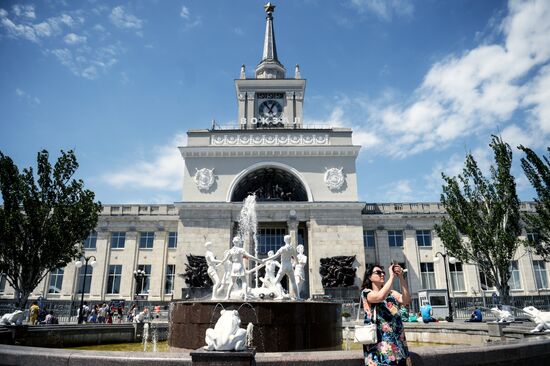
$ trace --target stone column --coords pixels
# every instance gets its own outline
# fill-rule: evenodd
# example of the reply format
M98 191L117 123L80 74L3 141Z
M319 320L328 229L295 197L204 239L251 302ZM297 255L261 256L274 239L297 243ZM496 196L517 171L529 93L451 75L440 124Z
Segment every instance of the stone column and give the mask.
M408 269L407 278L408 283L411 294L416 293L421 286L419 284L419 279L417 274L420 273L420 266L418 254L418 246L416 240L416 230L412 229L404 230L404 246L403 250L404 254L404 261L408 261L407 265Z
M391 258L390 257L390 251L387 231L386 231L384 227L380 227L376 229L376 234L377 260L378 264L383 266L390 262Z
M294 103L294 93L290 92L286 94L286 104L284 107L284 115L288 120L288 125L292 125L295 116Z
M255 117L256 113L255 108L255 93L253 92L247 92L247 96L246 107L247 111L246 113L247 123L247 127L250 128L252 127L251 121L253 117Z
M288 232L291 237L291 241L294 246L298 245L297 241L298 237L298 223L299 223L295 217L289 217L288 221L287 222Z

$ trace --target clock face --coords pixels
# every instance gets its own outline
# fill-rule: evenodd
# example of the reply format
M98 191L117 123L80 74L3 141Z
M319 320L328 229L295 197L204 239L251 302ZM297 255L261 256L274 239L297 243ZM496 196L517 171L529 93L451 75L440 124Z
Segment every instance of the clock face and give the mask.
M263 118L267 118L271 119L280 117L282 112L282 107L280 103L278 101L274 100L264 100L259 106L258 112L259 116Z

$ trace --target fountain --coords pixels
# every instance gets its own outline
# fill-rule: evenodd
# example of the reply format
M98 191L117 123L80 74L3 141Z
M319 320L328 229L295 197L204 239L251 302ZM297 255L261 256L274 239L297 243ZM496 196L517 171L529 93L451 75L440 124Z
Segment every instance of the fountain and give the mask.
M172 303L170 309L170 332L168 338L169 347L177 349L197 349L217 342L212 337L216 328L221 332L221 327L212 325L227 314L236 315L245 328L250 329L248 341L258 352L275 352L339 347L342 343L341 306L337 303L302 300L299 289L304 277L304 267L308 259L303 253L303 248L296 248L289 235L285 236L283 245L274 253L269 253L267 258L259 259L257 235L256 198L253 194L245 199L240 215L238 233L232 240L233 246L222 254L221 261L217 259L209 242L205 243L208 274L213 283L211 299L182 301ZM289 283L289 293L284 290L281 282L286 275ZM266 266L266 275L259 279L258 270ZM230 332L226 334L221 336L227 339L238 336ZM248 259L250 268L246 268L244 259ZM223 276L218 274L219 268L223 269ZM249 276L254 276L254 280L249 282ZM236 324L226 320L227 324ZM238 334L245 334L234 329ZM247 248L254 253L249 253Z

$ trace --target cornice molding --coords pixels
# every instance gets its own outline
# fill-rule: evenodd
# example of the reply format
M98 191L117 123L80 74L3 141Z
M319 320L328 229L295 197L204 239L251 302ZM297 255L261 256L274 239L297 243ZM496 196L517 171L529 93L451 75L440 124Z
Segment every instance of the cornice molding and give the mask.
M325 201L321 202L279 202L275 203L259 202L256 205L256 211L269 211L302 210L361 210L364 206L364 202L344 202L338 201L336 202ZM226 210L229 208L239 213L242 208L242 202L178 202L174 204L178 210L189 210L193 209L198 210Z
M262 145L260 146L205 146L179 147L180 151L183 158L223 157L293 157L316 156L347 156L358 157L361 146L339 146L335 145L313 146L268 146Z

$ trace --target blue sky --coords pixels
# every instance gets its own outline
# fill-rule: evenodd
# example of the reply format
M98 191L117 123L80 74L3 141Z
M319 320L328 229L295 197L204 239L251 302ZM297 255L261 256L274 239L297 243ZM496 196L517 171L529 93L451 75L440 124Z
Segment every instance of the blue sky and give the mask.
M498 133L513 146L524 144L541 153L550 145L550 1L462 1L350 0L342 1L277 1L274 16L279 59L292 77L295 64L300 64L302 77L307 79L304 122L353 127L355 144L363 145L357 164L360 200L370 202L409 202L438 201L441 190L441 170L454 176L460 172L466 152L472 152L484 170L491 164L490 135ZM265 20L262 1L74 1L47 0L32 2L0 1L0 151L12 157L20 167L35 165L36 152L45 148L56 158L60 149L75 149L80 164L79 175L103 203L170 203L181 200L183 161L176 147L185 143L186 130L209 127L213 118L220 124L234 124L238 114L233 80L238 77L241 64L246 64L249 77L260 59ZM521 155L516 149L514 170L521 200L532 200L533 193L518 164Z

